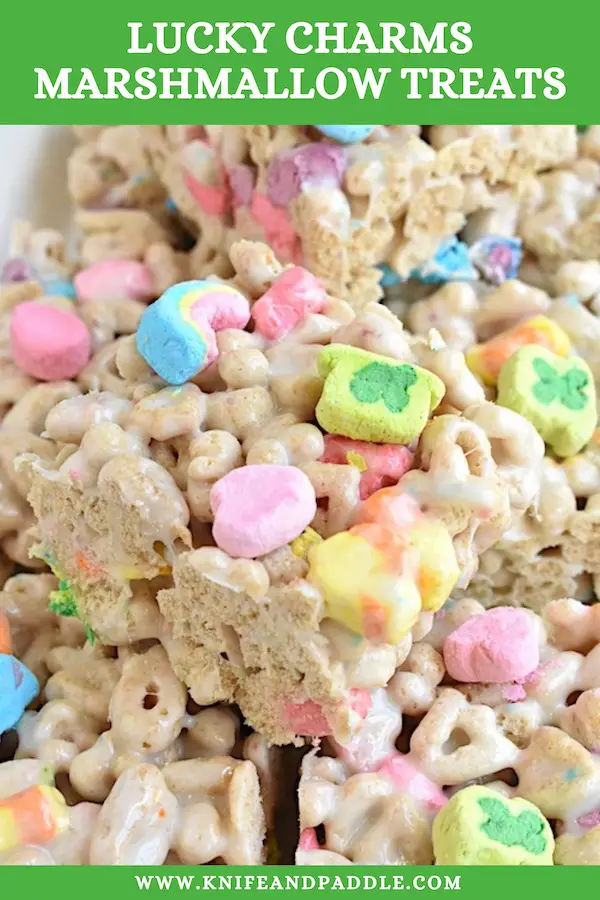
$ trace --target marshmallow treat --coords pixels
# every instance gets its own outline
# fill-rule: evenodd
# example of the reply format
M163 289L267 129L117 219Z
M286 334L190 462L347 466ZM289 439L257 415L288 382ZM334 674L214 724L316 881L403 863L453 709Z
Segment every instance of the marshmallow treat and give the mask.
M600 861L600 442L596 395L600 382L600 131L566 126L156 126L80 127L67 173L79 242L72 258L59 233L17 222L0 288L0 865L255 865L292 861L299 865L597 865Z

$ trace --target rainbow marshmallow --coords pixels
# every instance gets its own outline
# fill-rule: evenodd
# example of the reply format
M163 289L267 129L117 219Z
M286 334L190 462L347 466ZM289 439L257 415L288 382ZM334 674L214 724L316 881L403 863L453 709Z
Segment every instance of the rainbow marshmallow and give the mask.
M141 319L136 336L137 349L150 367L169 384L178 385L190 380L217 358L218 354L215 332L227 328L244 328L250 319L250 307L246 298L236 289L220 282L200 281L189 281L172 286L156 302L146 309Z

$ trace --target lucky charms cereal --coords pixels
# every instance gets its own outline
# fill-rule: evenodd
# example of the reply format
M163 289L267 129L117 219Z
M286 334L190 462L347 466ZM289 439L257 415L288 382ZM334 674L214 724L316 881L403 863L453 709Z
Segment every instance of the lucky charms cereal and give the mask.
M0 864L80 865L361 865L595 865L600 861L600 615L600 445L596 393L600 384L599 145L597 125L580 134L574 126L303 126L81 126L67 172L78 234L73 255L59 233L17 222L0 287Z

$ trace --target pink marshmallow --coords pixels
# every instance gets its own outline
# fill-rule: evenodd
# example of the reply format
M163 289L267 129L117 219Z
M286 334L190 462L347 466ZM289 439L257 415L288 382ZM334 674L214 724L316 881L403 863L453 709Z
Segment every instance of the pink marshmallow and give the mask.
M157 295L150 270L143 264L137 261L113 259L108 259L96 263L78 273L74 279L74 284L79 301L132 299L146 302Z
M263 231L267 242L279 259L285 263L300 263L302 258L300 239L292 225L286 210L273 205L267 196L255 190L252 197L250 213Z
M308 851L319 850L320 846L317 839L316 830L313 828L306 828L301 833L299 838L298 849L301 850Z
M321 143L313 143L279 153L273 159L269 167L267 178L267 192L270 200L277 206L285 207L307 187L340 187L346 164L345 151L339 146Z
M366 689L357 689L350 689L350 704L352 709L363 719L368 715L372 705L372 699L370 691Z
M250 320L250 306L248 301L242 293L227 286L225 290L219 290L223 286L218 282L202 282L202 284L212 286L211 290L204 292L192 309L192 316L198 323L207 322L214 332L230 329L244 329Z
M337 435L325 435L325 451L321 458L322 462L338 464L355 464L359 456L364 462L367 468L361 473L360 486L360 497L363 501L381 488L394 486L404 474L412 467L414 455L407 447L400 445L375 444L368 442L355 440Z
M12 313L10 325L10 343L12 356L18 367L26 373L42 381L54 381L70 379L76 377L89 360L91 353L91 341L89 332L83 322L73 313L55 307L34 302L26 302L15 307Z
M512 683L504 687L502 693L503 699L510 703L516 703L524 701L527 695L524 689L520 684Z
M233 557L256 558L279 548L299 536L314 518L316 511L315 491L307 476L299 469L290 466L268 465L247 465L231 471L216 483L211 490L210 503L214 515L213 536L217 546Z
M290 702L283 705L283 718L296 735L315 737L324 737L332 734L331 727L319 704L310 699L300 703ZM350 693L350 706L362 719L366 717L371 707L372 702L370 692L364 689L352 689Z
M534 622L524 610L508 607L498 607L472 617L448 636L444 642L443 653L448 673L458 682L499 683L514 681L530 674L539 665L539 652L538 639Z
M437 813L448 801L442 790L424 774L418 769L403 754L393 754L384 761L379 768L378 772L389 778L400 791L408 794L425 805L433 813Z
M586 829L591 829L600 825L600 811L598 809L585 814L577 818L577 824Z
M285 271L258 301L252 306L252 317L255 323L256 330L270 340L281 340L301 321L310 313L317 313L321 312L327 299L327 295L320 281L307 270L298 265Z
M225 214L229 208L230 204L230 194L226 187L222 186L216 186L206 183L202 183L188 172L184 172L184 182L186 187L200 208L208 215L217 216L221 216Z
M309 699L301 703L286 703L283 707L283 717L288 726L293 730L295 735L317 737L324 737L331 734L331 727L322 710L321 706L314 701Z
M232 200L234 207L249 207L251 203L254 188L255 176L251 167L243 164L239 164L228 168L228 177L232 195Z

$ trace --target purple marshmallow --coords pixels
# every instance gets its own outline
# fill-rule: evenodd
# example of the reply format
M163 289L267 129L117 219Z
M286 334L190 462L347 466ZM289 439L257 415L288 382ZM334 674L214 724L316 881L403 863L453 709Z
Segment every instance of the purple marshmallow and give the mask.
M282 152L276 155L270 165L267 180L267 195L274 205L285 207L307 187L340 187L346 165L346 155L343 148L335 145L313 143Z

